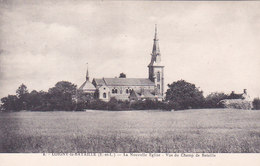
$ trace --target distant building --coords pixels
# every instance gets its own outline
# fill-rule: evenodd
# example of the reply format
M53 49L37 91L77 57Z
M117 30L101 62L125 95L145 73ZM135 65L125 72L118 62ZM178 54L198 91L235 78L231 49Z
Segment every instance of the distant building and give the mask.
M239 94L236 94L233 90L229 96L229 99L225 99L220 101L221 104L226 108L244 109L252 109L253 105L252 107L252 102L249 95L248 96L247 91L248 90L244 89L244 92Z
M89 81L88 72L87 70L87 74L86 81L80 86L79 90L87 94L94 94L96 90L97 94L98 93L97 97L104 101L109 101L112 96L119 100L143 100L147 99L156 100L162 100L164 96L164 67L161 63L161 55L159 47L159 40L157 34L157 27L155 27L155 33L152 52L151 56L151 60L148 66L148 74L149 72L148 78L94 78L91 84Z
M245 88L243 92L243 93L236 94L233 90L229 96L230 99L242 99L249 100L250 98L251 97L247 94L247 90Z

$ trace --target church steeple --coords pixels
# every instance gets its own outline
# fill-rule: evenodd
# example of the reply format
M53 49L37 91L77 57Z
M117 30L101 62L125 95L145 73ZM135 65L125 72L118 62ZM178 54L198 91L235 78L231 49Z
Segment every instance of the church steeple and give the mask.
M157 26L155 23L155 32L153 46L151 57L151 61L149 65L150 66L154 65L154 63L158 63L157 64L161 62L161 56L159 46L159 41L157 31Z
M155 90L156 95L164 96L164 67L161 63L161 55L159 47L159 42L157 30L157 26L155 23L155 33L153 41L153 47L151 55L151 60L148 66L149 75L149 79L153 82L154 82L156 87L156 92Z

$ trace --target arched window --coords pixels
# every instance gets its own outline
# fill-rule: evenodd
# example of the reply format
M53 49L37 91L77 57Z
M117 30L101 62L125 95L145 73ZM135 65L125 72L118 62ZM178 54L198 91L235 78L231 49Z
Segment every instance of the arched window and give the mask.
M160 72L157 72L157 82L160 82Z
M157 84L157 89L160 90L160 86L161 85Z
M133 89L129 88L125 90L127 91L126 92L127 94L132 92L132 90Z
M118 90L115 88L113 88L112 91L113 95L115 93L118 93Z
M106 93L103 93L103 98L106 98Z

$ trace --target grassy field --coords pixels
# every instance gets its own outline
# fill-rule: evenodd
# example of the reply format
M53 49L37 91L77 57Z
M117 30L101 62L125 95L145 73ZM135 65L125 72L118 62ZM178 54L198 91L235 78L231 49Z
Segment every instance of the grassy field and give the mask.
M147 111L126 111L118 112L110 111L68 112L30 112L0 113L0 152L180 152L191 152L234 153L241 152L245 153L249 152L254 153L260 153L260 111L248 110L203 109L201 110L189 110L173 112Z

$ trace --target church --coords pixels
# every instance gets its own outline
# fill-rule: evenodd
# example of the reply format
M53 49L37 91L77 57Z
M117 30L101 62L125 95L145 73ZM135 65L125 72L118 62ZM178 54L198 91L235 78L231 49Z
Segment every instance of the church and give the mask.
M161 55L159 47L159 41L157 33L157 28L155 25L155 33L153 41L153 46L151 56L151 60L148 66L148 78L94 78L90 83L88 70L87 68L86 81L79 87L79 91L86 95L90 95L104 101L109 101L113 97L119 100L126 101L126 100L130 101L145 100L147 99L152 100L157 100L162 101L164 97L164 66L161 62Z

